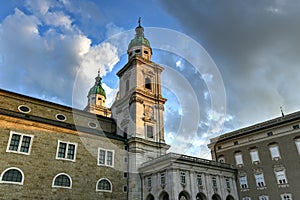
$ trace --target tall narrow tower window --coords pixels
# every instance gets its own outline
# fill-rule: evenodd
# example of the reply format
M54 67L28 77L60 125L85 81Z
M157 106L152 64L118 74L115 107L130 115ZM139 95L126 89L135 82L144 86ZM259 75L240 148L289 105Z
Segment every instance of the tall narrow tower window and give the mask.
M126 86L125 90L126 92L129 91L129 80L126 81Z
M153 127L148 125L146 126L147 132L147 137L149 138L153 138Z
M151 79L147 77L145 80L145 88L151 90L152 89L151 84Z

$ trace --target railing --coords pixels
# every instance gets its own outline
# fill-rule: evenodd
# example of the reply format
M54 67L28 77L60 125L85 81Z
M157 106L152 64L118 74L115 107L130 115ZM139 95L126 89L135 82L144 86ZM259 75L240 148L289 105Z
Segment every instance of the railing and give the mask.
M168 154L161 156L152 160L146 162L141 165L141 167L145 167L158 162L165 160L171 159L187 161L195 163L203 164L208 165L220 167L225 168L236 169L234 165L227 164L218 162L211 160L201 158L185 155L174 153L168 153Z

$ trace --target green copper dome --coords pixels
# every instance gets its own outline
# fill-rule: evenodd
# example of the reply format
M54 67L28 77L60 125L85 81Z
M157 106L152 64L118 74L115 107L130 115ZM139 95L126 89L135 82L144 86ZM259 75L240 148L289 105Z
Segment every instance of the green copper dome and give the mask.
M151 48L150 46L150 42L144 37L144 29L141 25L141 22L139 18L139 24L137 28L136 26L135 32L136 30L136 34L134 40L133 38L129 44L128 49L128 51L131 47L136 46L141 46L143 45L148 47Z
M98 75L95 79L96 79L95 85L89 90L88 96L95 94L99 94L104 96L106 99L106 93L104 89L102 88L101 81L102 79L99 74Z

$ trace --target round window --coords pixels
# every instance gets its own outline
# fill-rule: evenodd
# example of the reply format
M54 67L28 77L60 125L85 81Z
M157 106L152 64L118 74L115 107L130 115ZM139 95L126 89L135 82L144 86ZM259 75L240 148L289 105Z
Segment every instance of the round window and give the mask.
M89 122L88 124L90 128L96 128L97 126L97 124L93 122Z
M66 116L62 114L57 114L56 117L57 120L61 121L65 121L66 120Z
M29 113L31 111L30 107L24 105L20 105L18 108L19 111L25 113Z

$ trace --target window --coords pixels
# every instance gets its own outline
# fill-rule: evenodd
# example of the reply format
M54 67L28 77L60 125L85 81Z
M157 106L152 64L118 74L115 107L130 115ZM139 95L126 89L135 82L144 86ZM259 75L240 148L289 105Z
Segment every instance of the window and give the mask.
M274 145L270 145L269 148L271 155L272 159L276 159L280 158L279 148L277 144L272 144Z
M248 188L247 177L245 176L240 176L239 180L240 182L240 187L241 189L245 189Z
M202 174L197 174L197 182L198 186L202 186L203 185L202 178Z
M59 173L61 174L58 174L54 177L52 187L70 188L69 189L72 187L72 180L70 176L64 173Z
M56 159L61 159L66 160L75 161L76 155L77 144L75 143L66 142L58 140L58 145L57 150Z
M275 174L277 179L277 183L280 184L286 184L287 182L287 180L286 175L284 170L279 170L281 171L276 171Z
M251 198L249 197L243 197L242 200L251 200Z
M126 92L129 91L129 80L126 80L126 86L125 90Z
M124 172L123 177L126 178L128 177L128 173L126 172Z
M299 125L297 124L298 125L293 125L293 129L299 129Z
M238 145L238 141L234 141L234 145Z
M61 114L58 114L55 116L57 120L61 121L65 121L67 119L65 115Z
M299 138L295 140L296 148L297 146L298 153L300 156L300 138Z
M235 154L235 157L236 165L243 165L243 161L242 154L243 153L239 152Z
M267 136L271 137L269 136L273 136L273 132L269 132L268 131Z
M225 157L223 156L219 156L218 158L218 162L223 163L225 163Z
M123 192L127 192L127 186L124 186L123 188Z
M112 185L110 181L107 179L103 178L101 179L97 182L96 191L107 192L112 192Z
M18 108L19 111L23 113L29 113L31 111L30 107L24 105L20 105Z
M166 185L166 182L165 173L161 173L160 176L160 184L162 185Z
M114 151L112 150L108 150L99 148L98 153L98 165L103 166L108 166L113 167L114 165Z
M265 185L264 177L262 173L260 174L256 174L255 176L257 187L264 187Z
M3 171L0 178L0 183L5 183L16 184L23 185L24 180L24 176L23 172L19 169L14 167L12 167Z
M146 79L145 77L145 88L151 90L152 89L151 84L151 79L147 77Z
M180 183L184 185L186 184L186 172L184 171L180 171Z
M34 136L32 135L28 135L17 133L11 130L10 135L6 152L12 152L24 154L29 155L30 153L32 141Z
M262 195L263 196L259 196L259 200L269 200L268 196Z
M257 149L252 149L250 150L250 154L252 162L252 163L259 162L259 158L258 151Z
M147 132L147 137L149 138L153 138L153 127L148 125L146 126Z
M228 178L225 179L226 183L226 188L229 189L231 188L230 181L230 179Z
M148 188L151 188L152 186L152 177L147 177L147 184Z
M217 187L217 181L215 176L213 176L212 179L212 183L213 187Z
M292 195L290 194L284 193L286 194L282 194L281 196L281 200L292 200Z

